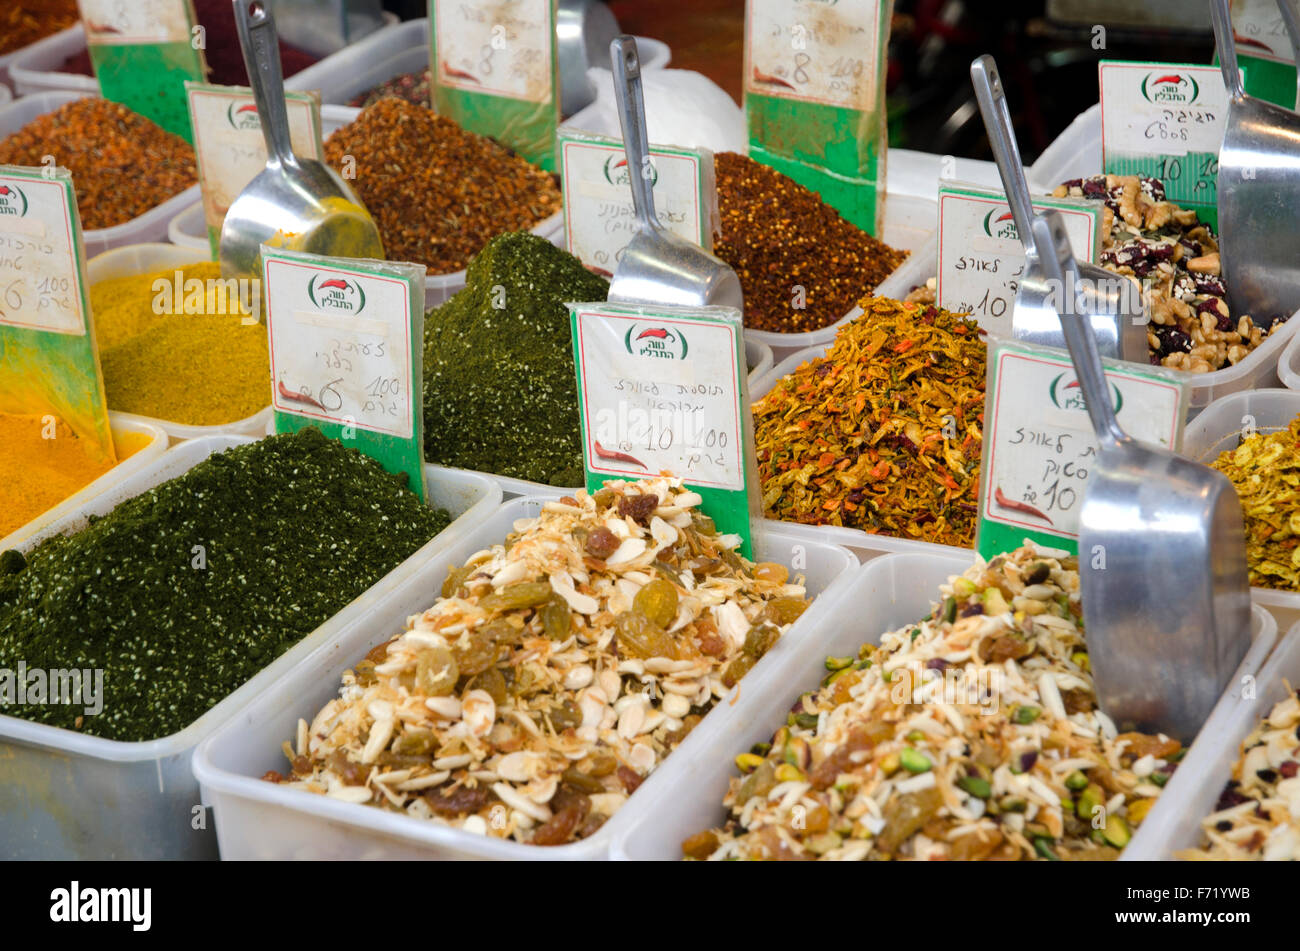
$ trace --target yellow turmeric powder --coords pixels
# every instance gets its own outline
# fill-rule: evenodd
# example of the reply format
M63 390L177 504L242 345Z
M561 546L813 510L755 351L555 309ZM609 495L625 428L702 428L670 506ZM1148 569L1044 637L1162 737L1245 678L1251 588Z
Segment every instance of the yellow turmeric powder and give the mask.
M219 425L247 418L270 404L270 377L266 325L245 321L247 314L235 289L221 282L219 265L212 261L146 274L106 280L92 285L90 296L109 408L188 425Z
M63 420L51 416L17 415L0 413L0 445L5 448L0 454L0 538L4 537L65 500L108 471L112 466L96 461L85 442L75 435ZM113 432L117 460L121 462L148 444L149 437L142 434Z

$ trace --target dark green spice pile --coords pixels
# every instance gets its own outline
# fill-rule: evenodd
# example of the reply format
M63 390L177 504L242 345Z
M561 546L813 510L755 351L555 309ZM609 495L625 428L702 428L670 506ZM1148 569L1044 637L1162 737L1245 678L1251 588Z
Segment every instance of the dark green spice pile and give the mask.
M392 476L373 460L310 428L216 454L190 471L120 505L79 532L44 542L29 555L25 569L11 553L0 559L0 668L103 668L103 713L82 718L82 704L10 705L0 712L112 739L141 741L165 736L184 728L363 592L449 524L448 513L427 508L406 488L406 476ZM207 567L195 567L200 545Z
M469 265L466 287L426 317L424 363L426 455L429 461L564 487L581 485L583 477L579 413L567 302L605 301L609 283L585 270L579 260L532 233L508 233L492 239Z

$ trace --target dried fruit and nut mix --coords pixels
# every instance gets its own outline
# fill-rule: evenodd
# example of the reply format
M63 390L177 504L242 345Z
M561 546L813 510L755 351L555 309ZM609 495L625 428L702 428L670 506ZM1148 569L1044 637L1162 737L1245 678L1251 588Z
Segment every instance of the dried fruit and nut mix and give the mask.
M841 328L825 357L803 364L752 407L765 514L770 518L814 524L828 524L964 547L973 546L981 452L987 347L975 322L935 307L868 297L860 302L865 314Z
M132 220L198 182L195 156L190 144L116 102L94 97L78 99L38 118L0 142L0 163L41 168L47 155L53 155L57 165L71 170L82 224L88 230L112 227Z
M1283 430L1269 434L1257 433L1245 438L1236 449L1224 452L1211 464L1232 482L1241 502L1245 521L1249 578L1252 586L1295 591L1300 589L1300 417Z
M1105 201L1101 265L1114 272L1139 279L1149 317L1148 340L1151 363L1191 372L1210 372L1238 362L1261 343L1266 333L1246 315L1231 316L1221 273L1217 237L1207 224L1200 222L1196 212L1166 201L1163 185L1157 179L1135 176L1100 175L1064 182L1052 194Z
M377 224L388 258L425 264L432 275L461 271L491 237L507 231L528 231L561 209L561 193L552 176L489 139L464 130L452 120L413 103L389 97L363 110L356 120L333 133L324 143L328 164L347 177Z
M686 856L699 859L1116 859L1160 793L1183 750L1179 741L1163 736L1121 733L1097 706L1082 628L1077 562L1063 553L1028 546L974 566L941 588L942 599L928 619L886 634L851 657L827 658L828 675L818 689L803 695L773 739L736 758L743 775L733 779L724 802L730 813L725 827L699 833L682 844Z
M267 778L344 800L372 804L481 833L538 845L557 845L583 838L596 831L709 710L789 628L807 606L804 587L776 563L751 564L734 553L739 537L717 535L710 520L699 512L700 496L671 479L607 485L606 489L546 503L538 517L517 521L513 535L452 570L436 603L344 675L340 696L299 727L295 749L285 744L292 775L268 774Z
M1232 769L1232 778L1226 785L1216 805L1216 811L1201 821L1205 839L1202 847L1178 853L1178 858L1192 860L1237 860L1300 861L1300 760L1300 699L1294 691L1272 707L1267 717L1257 724L1241 746L1241 754Z
M744 321L746 328L787 333L811 331L831 325L849 313L860 296L870 293L906 259L908 252L893 249L851 224L815 193L776 170L737 153L723 152L715 156L720 233L715 240L714 253L737 272L744 294Z
M357 95L347 104L352 107L366 108L384 98L392 97L404 100L431 109L431 72L427 69L401 74L383 82L375 88Z

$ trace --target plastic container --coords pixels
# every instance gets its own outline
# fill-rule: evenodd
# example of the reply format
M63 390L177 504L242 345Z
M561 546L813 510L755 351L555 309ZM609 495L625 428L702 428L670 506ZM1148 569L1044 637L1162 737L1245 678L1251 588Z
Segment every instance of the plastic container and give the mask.
M180 248L191 249L202 254L205 259L211 259L211 249L206 230L206 221L202 204L199 202L188 207L172 218L168 225L168 241Z
M101 281L125 276L145 274L175 267L181 267L210 259L209 255L198 250L159 243L131 245L114 249L90 260L87 267L88 281L92 286ZM154 424L165 430L172 439L178 441L217 435L262 436L271 417L269 374L268 370L268 405L252 416L221 425L199 426L142 416L133 417Z
M887 175L887 192L892 195L906 195L935 200L941 178L1000 190L1003 186L995 162L891 147L888 152Z
M429 560L401 589L340 638L293 669L197 749L193 764L205 801L213 806L222 855L224 859L281 858L604 859L614 838L672 786L659 777L667 764L699 747L707 747L735 714L728 699L720 702L596 835L577 843L547 849L479 835L363 805L347 803L261 781L267 769L283 769L282 741L293 736L298 717L310 717L336 694L341 673L379 641L403 629L406 618L429 607L450 563L505 538L515 519L537 513L544 497L513 499L471 533ZM811 543L801 548L810 592L820 595L805 614L737 687L742 699L765 668L775 665L820 626L834 626L838 594L856 564L849 552L826 543ZM758 554L788 563L797 543L780 528L762 525L754 535Z
M1083 178L1099 173L1103 167L1101 105L1097 103L1078 115L1064 131L1042 152L1038 159L1027 171L1027 177L1032 193L1049 193L1059 185L1069 180Z
M1280 354L1277 367L1277 374L1281 384L1291 390L1300 391L1300 335L1293 334Z
M770 347L759 341L745 338L745 353L748 372L748 381L751 388L774 364L774 356Z
M329 654L338 638L374 612L379 613L406 581L455 545L499 506L501 495L494 483L477 475L429 466L424 470L431 504L444 507L457 518L450 526L350 604L185 729L162 739L133 743L110 740L0 715L0 854L8 858L81 859L164 858L216 858L216 841L209 815L205 831L191 828L200 793L188 764L192 750L205 737L299 663L320 653ZM99 496L76 513L50 525L19 547L26 550L45 538L83 526L86 514L107 514L116 504L184 473L213 453L253 441L244 436L210 436L175 446L143 470Z
M933 248L937 223L937 204L935 200L905 195L886 194L884 220L880 240L892 247L913 252L906 261L879 285L874 292L877 296L902 297L917 283L923 283L928 274L917 281L914 276L919 265L915 260L920 252ZM817 330L797 333L784 333L747 329L744 336L771 346L778 361L793 352L832 341L839 327L859 314L860 310L855 308L833 324Z
M83 25L79 22L68 28L51 35L15 53L10 66L11 81L17 94L23 96L52 91L70 91L99 96L99 86L95 77L62 71L63 63L87 48Z
M659 797L648 797L648 806L639 811L636 823L621 826L610 856L615 859L664 860L681 858L680 843L689 835L724 823L727 815L721 803L736 769L733 758L757 742L767 742L798 696L824 678L826 656L854 654L860 645L927 615L938 598L938 586L970 566L974 554L910 554L875 559L858 569L832 609L831 622L816 626L814 635L789 643L777 662L751 674L737 704L709 735L709 742L680 749L646 784L658 780ZM1257 606L1252 610L1253 642L1238 674L1256 672L1276 640L1276 623ZM1149 823L1175 808L1164 793L1134 837L1130 849L1142 843Z
M100 494L107 491L146 468L168 448L168 437L166 432L152 422L131 415L109 412L109 423L115 438L128 434L143 435L149 437L149 442L132 455L52 508L0 539L0 552L17 547L26 539L40 532L47 526L75 511Z
M168 221L183 207L198 200L198 185L193 185L133 220L108 228L83 231L86 257L90 258L112 249L125 245L162 239L166 238ZM18 131L38 117L56 110L67 103L86 96L83 92L57 92L44 92L18 99L0 107L0 141Z
M7 85L0 84L0 107L12 100L12 94Z
M1201 821L1213 812L1240 752L1240 746L1259 721L1289 692L1287 684L1300 686L1300 624L1291 627L1251 683L1250 696L1242 696L1243 690L1234 687L1220 702L1159 799L1159 804L1168 800L1169 808L1158 814L1154 807L1123 856L1126 860L1173 860L1177 851L1202 846Z

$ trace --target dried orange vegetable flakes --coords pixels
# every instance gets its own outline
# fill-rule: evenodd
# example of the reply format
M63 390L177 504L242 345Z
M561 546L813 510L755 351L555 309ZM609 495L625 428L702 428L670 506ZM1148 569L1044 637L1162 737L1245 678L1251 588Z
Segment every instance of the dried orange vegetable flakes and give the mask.
M859 302L865 313L841 329L826 356L801 365L753 406L764 511L769 518L813 524L828 524L951 545L972 547L977 507L987 349L975 322L932 306L868 297Z

